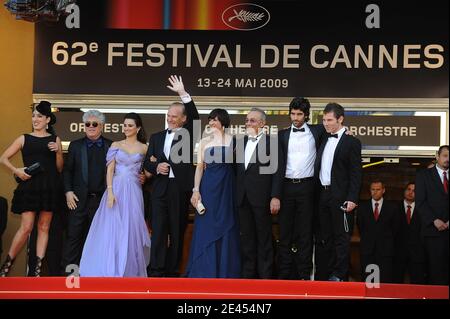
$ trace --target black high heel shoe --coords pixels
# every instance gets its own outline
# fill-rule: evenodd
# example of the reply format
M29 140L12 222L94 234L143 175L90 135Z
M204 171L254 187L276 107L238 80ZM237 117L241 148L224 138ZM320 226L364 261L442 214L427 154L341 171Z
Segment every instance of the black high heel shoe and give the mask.
M37 257L36 258L36 263L35 270L33 275L35 276L33 277L41 277L42 264L43 258Z
M0 277L6 277L10 271L14 262L15 259L11 258L8 254L6 258L6 259L2 265L0 269Z

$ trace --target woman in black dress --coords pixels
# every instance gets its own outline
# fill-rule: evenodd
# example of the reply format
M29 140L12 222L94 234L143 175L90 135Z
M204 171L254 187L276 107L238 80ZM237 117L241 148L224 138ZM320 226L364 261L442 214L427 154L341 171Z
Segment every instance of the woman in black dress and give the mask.
M48 234L53 212L57 206L58 198L58 191L57 187L58 175L63 169L63 159L61 141L54 133L52 126L57 121L51 110L51 104L46 101L41 101L34 110L32 116L33 133L20 135L6 150L0 158L0 162L12 171L20 180L12 200L12 213L21 214L21 225L14 237L7 257L0 269L0 277L5 277L11 269L15 258L26 242L33 228L36 215L38 214L38 234L36 252L37 257L34 275L40 277L42 261L45 255L48 241ZM11 163L9 159L21 150L24 168L16 168ZM31 176L26 173L25 169L39 161L41 169Z

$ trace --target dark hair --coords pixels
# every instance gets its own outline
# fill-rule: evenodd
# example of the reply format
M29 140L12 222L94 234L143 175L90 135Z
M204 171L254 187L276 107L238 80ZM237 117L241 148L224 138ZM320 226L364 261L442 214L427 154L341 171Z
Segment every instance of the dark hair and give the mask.
M310 111L310 103L308 99L306 98L300 97L296 97L290 102L289 109L289 114L292 110L293 109L302 111L305 115L305 122L307 122L309 121Z
M440 146L438 151L438 155L441 155L442 151L445 149L449 150L449 145L443 145L441 146Z
M224 128L228 128L230 125L231 121L229 115L227 111L223 109L217 108L218 109L213 109L208 116L208 120L215 119L217 118L218 120Z
M405 192L410 185L415 185L415 182L411 181L412 182L409 182L405 185L404 190Z
M143 126L142 120L139 114L132 112L133 113L129 113L124 116L124 120L127 119L135 120L134 121L135 123L138 128L140 128L140 129L137 134L137 140L140 142L145 144L147 141L145 130Z
M327 114L333 112L336 119L338 119L342 116L344 116L345 112L343 107L337 103L328 103L325 108L323 112L325 114Z
M384 182L379 179L375 179L371 181L370 184L370 185L374 184L381 183L383 188L385 188L385 186Z
M56 123L56 117L52 112L51 107L51 103L43 100L38 103L34 108L36 111L50 119L50 122L48 123L47 132L53 135L56 135L53 125Z

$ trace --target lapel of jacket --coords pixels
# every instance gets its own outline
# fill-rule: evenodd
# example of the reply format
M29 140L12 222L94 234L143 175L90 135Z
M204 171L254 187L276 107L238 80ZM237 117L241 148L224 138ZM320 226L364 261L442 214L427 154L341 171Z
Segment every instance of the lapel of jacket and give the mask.
M333 166L336 161L337 157L338 156L343 144L344 144L346 139L347 139L346 133L344 132L341 137L337 145L334 153L333 162ZM333 169L332 167L332 171L333 173Z
M292 129L292 127L289 127L289 129L287 129L284 135L283 141L284 145L285 152L284 153L284 159L287 164L288 150L289 152L288 146L289 148L289 142L290 136Z
M441 179L439 175L438 171L436 167L434 167L430 169L431 177L433 181L440 191L440 192L445 193L444 187Z
M316 148L317 150L317 145L320 145L318 144L319 142L319 138L318 134L317 127L316 125L311 125L307 124L307 125L309 128L314 139Z
M87 149L86 140L85 138L82 142L82 143L80 152L81 156L82 176L83 180L87 186L88 182L88 160Z
M252 154L248 165L246 169L245 168L245 163L244 166L244 170L247 171L249 170L251 166L257 163L257 157L258 147L261 140L261 137L257 144ZM245 136L245 142L244 140L245 149L248 143L248 136Z

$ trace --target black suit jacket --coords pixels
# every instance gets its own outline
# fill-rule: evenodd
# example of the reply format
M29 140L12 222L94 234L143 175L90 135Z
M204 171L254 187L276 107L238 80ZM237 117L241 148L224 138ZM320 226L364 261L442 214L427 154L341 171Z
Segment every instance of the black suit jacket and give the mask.
M402 258L410 257L412 261L417 262L421 262L425 261L424 247L423 243L423 239L421 236L421 232L422 224L421 220L420 213L416 207L414 208L410 224L408 225L406 217L406 212L403 200L399 204L397 211L398 213L399 226L397 235L395 241L396 255L398 258Z
M394 256L395 252L394 245L395 239L398 233L399 221L398 207L395 203L385 200L383 202L378 220L379 221L375 221L371 200L362 202L357 211L357 223L360 233L360 253L365 255L376 254L382 256Z
M75 211L84 210L88 193L88 158L86 142L85 143L86 138L84 137L70 143L63 171L64 183L64 188L65 192L73 191L79 200ZM104 143L103 147L105 158L112 141L103 137ZM106 176L106 165L100 169L103 169ZM104 187L106 188L106 178Z
M282 166L281 168L282 172L283 178L285 177L287 161L288 154L289 140L292 128L290 127L279 131L278 135L279 139L279 145L281 156L281 160L280 162ZM323 125L308 125L309 128L314 138L316 146L316 151L318 151L321 145L323 138L326 134L326 132ZM301 133L296 133L299 134Z
M347 201L358 203L362 180L361 149L361 142L353 136L347 135L344 132L336 148L331 173L331 190L333 198L341 203ZM328 140L327 136L325 135L317 154L315 164L315 172L316 182L320 185L319 171L320 172L322 158L325 146Z
M249 202L252 206L261 207L269 206L271 198L281 198L282 176L280 176L279 153L280 148L276 147L277 143L277 137L273 137L263 134L259 140L247 169L245 169L245 147L247 146L248 136L246 136L242 139L238 140L234 139L234 143L243 144L244 149L235 148L236 174L236 184L237 204L241 205L246 195ZM264 145L261 143L265 143L265 156L260 158L258 151ZM272 171L273 168L274 174L264 174L264 170L268 170ZM275 152L271 152L271 145L275 148Z
M161 131L154 134L150 137L148 150L145 158L144 165L145 170L153 174L153 185L152 196L162 196L166 191L169 179L169 175L165 175L157 174L156 169L159 163L169 163L174 174L176 183L180 189L187 192L192 190L194 181L194 167L192 163L193 153L193 121L199 118L199 114L193 100L185 105L186 117L186 123L183 127L184 130L180 130L176 132L172 143L171 154L168 159L164 153L164 146L167 130ZM171 159L175 155L186 156L187 162L183 161L179 163L174 163ZM187 138L186 144L189 148L189 154L183 154L183 149L181 146ZM152 157L156 158L156 162L151 160Z
M416 187L415 191L416 195L416 204L421 214L423 226L423 235L428 236L439 236L439 232L434 225L434 220L439 219L446 223L449 219L449 198L448 193L445 193L444 188L438 173L436 167L432 167L418 172L416 179Z

